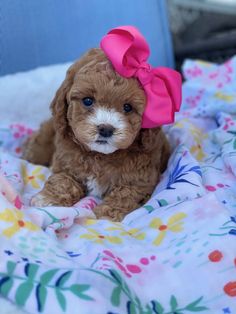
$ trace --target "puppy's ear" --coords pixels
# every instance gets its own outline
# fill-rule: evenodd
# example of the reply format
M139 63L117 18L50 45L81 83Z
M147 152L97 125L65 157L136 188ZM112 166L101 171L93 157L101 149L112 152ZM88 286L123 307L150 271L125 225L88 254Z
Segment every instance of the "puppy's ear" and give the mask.
M79 70L96 58L101 57L102 54L101 49L91 49L69 68L67 72L66 77L62 84L57 91L55 96L52 102L50 107L52 112L54 125L55 130L64 136L70 133L70 129L68 125L67 116L68 103L67 102L67 95L70 90L73 83L75 75Z
M68 130L67 111L68 106L66 97L73 83L74 76L75 72L73 69L74 65L72 65L68 70L65 79L57 91L52 102L51 103L50 107L52 112L53 118L54 127L56 131L65 136Z
M166 137L164 133L160 127L156 128L146 129L141 129L140 134L139 141L140 149L144 150L151 153L153 151L157 152L153 155L153 158L157 161L157 165L161 172L161 173L166 169L169 157L170 157L170 146Z
M139 143L140 143L143 150L150 151L154 150L156 147L156 146L160 145L163 139L162 139L164 135L160 127L157 128L143 129L140 130L140 134Z

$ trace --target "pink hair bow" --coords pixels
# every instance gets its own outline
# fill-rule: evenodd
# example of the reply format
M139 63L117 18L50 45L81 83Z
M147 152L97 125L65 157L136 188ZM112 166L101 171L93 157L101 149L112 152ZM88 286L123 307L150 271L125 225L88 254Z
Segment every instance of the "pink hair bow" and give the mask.
M147 102L145 110L143 114L142 123L142 128L151 128L174 122L174 113L180 109L181 101L181 75L175 70L163 67L153 68L146 62L150 54L149 47L145 39L135 27L131 26L123 26L111 30L101 41L100 46L113 65L116 71L122 76L127 78L132 77L137 77L146 94Z

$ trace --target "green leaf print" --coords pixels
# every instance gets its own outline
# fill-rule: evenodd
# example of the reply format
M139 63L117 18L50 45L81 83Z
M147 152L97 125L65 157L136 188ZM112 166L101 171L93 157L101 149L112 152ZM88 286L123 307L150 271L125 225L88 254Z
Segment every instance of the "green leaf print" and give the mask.
M233 147L236 151L236 139L235 138L233 145Z
M233 138L229 139L231 140L227 140L223 142L223 146L225 144L231 143L229 142L232 142Z
M137 295L134 297L135 304L136 303L138 308L141 309L142 307L141 301L140 300ZM149 309L150 308L149 305L146 305L146 308ZM145 313L146 314L146 311ZM148 314L148 311L147 313Z
M47 294L47 290L43 285L39 284L38 284L36 288L36 294L37 304L38 312L43 312L44 310L45 305L46 301Z
M53 269L51 270L50 270L46 272L42 275L41 274L40 281L43 285L47 285L58 271L58 269Z
M200 298L189 304L185 307L186 310L194 312L198 312L200 311L207 310L208 308L204 306L197 306L201 301L203 298L204 297L200 297Z
M0 293L3 297L7 297L9 292L11 289L13 285L13 279L11 277L7 276L5 277L3 277L0 281Z
M118 286L119 287L115 287L113 290L111 297L111 302L113 306L119 306L120 304L120 299L121 293L122 291L120 287Z
M131 292L128 285L127 284L119 274L116 270L112 269L113 270L109 270L109 272L114 279L115 279L116 283L122 287L122 288L127 294L131 295Z
M55 291L58 302L60 306L63 311L66 311L66 299L63 294L59 289L56 289Z
M168 202L164 199L159 199L161 200L157 200L157 201L160 206L161 207L169 205L168 204Z
M111 269L113 270L109 270L109 272L114 279L115 279L117 283L122 284L123 279L122 278L119 273L115 270Z
M147 309L142 313L147 314L154 314L153 310L152 309L148 303L145 308Z
M24 272L25 270L25 275L31 279L32 280L34 279L39 268L39 265L35 264L31 264L27 263L25 266Z
M13 287L16 287L15 300L16 304L20 306L24 306L29 298L32 300L33 295L36 299L37 311L39 312L43 312L46 305L48 292L53 290L56 295L56 300L63 311L66 311L66 296L62 293L65 291L71 293L77 297L84 300L88 301L95 300L84 292L90 289L90 285L86 284L77 284L66 286L66 283L72 274L72 271L67 271L60 275L58 279L49 285L52 280L60 269L51 269L41 274L40 279L36 275L40 267L39 265L27 263L23 269L25 271L21 276L13 274L17 264L13 262L8 262L7 267L7 273L0 273L0 295L7 297ZM35 291L35 294L31 294L32 291Z
M7 264L7 271L9 276L13 274L16 267L16 263L12 262L13 261L8 261Z
M172 295L170 300L171 310L174 311L177 309L178 305L177 301L175 297L175 296Z
M196 307L191 309L187 307L184 309L194 312L199 312L203 311L208 310L208 308L204 306L198 306L200 307Z
M28 280L29 281L24 282L18 286L15 296L16 303L20 306L24 306L32 291L34 287L34 285L32 281Z
M204 306L199 306L198 304L202 301L203 297L198 298L198 299L184 307L179 307L176 297L173 294L170 299L170 307L171 307L170 311L169 311L162 306L159 302L154 300L152 301L151 302L153 313L158 314L184 314L187 312L185 311L192 312L197 312L204 311L208 310L208 308Z
M55 285L61 287L64 285L71 275L72 273L72 271L68 271L64 273L57 279L59 280L57 280Z
M151 301L153 312L156 314L162 314L164 313L164 309L161 304L157 301L153 301L155 300Z
M150 205L144 205L143 207L149 212L147 213L151 213L154 209L154 207Z
M90 285L88 285L84 284L84 285L75 284L73 285L69 288L71 292L80 298L86 300L93 300L93 298L83 293L85 291L89 289L90 287Z
M227 133L231 134L236 136L236 131L227 131Z
M132 301L128 301L127 304L127 313L130 314L136 314L137 312L136 313L135 305Z
M66 312L67 308L67 294L71 293L76 297L86 301L95 301L88 293L91 287L89 284L68 284L67 282L74 272L70 270L64 272L58 276L57 273L62 270L58 269L49 269L43 273L40 270L40 276L36 276L40 266L36 264L27 263L24 268L25 275L14 274L17 263L12 262L7 263L7 273L0 273L0 294L7 298L12 289L16 289L15 298L16 305L24 306L30 298L30 302L36 301L37 309L38 312L44 312L48 299L48 293L51 292L55 293L56 297L54 298L61 310ZM127 314L184 314L188 312L199 312L208 310L208 308L204 306L203 298L202 296L184 306L180 306L180 301L174 295L170 296L169 305L165 310L164 307L159 301L153 300L147 303L143 303L139 297L128 285L126 281L116 269L110 269L106 272L89 268L83 270L92 272L98 276L101 276L107 280L112 284L111 295L110 299L113 306L120 307L121 301L126 302ZM50 310L49 305L46 310ZM32 299L35 295L35 300Z

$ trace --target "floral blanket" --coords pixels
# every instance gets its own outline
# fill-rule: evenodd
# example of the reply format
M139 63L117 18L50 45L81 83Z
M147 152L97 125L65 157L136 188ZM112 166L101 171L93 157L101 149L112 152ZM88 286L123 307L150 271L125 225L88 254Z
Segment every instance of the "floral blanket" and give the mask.
M58 207L33 208L29 206L29 199L41 189L50 172L47 168L30 164L20 158L22 141L33 131L23 125L16 124L0 129L0 141L1 145L0 158L0 296L11 301L29 313L112 314L178 314L185 313L236 314L236 57L221 66L197 61L186 61L183 70L186 80L183 87L183 103L181 113L177 115L176 124L164 128L174 149L167 168L148 203L126 216L122 223L115 223L105 220L96 220L92 210L100 200L90 197L85 198L70 208Z

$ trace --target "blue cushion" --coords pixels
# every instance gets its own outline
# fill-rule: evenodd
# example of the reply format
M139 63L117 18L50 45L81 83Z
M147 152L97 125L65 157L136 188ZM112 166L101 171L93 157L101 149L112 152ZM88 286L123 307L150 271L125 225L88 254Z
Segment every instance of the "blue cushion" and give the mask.
M31 69L39 66L58 63L75 60L90 47L98 47L101 38L110 29L117 26L131 24L139 28L146 38L150 45L152 54L150 60L153 65L173 66L173 56L170 36L167 19L165 0L76 0L26 0L22 1L14 0L0 0L0 75Z

